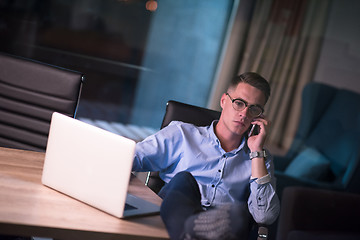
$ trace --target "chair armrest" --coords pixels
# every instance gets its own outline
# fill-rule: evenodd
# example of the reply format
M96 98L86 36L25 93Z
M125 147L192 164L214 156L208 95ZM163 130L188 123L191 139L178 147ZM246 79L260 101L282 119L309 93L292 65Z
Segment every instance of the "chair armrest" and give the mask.
M148 172L147 178L145 184L147 186L153 191L157 194L158 194L163 186L164 186L165 182L160 178L159 173L160 172Z
M277 240L283 240L287 239L289 233L293 231L307 231L338 232L345 233L349 232L354 233L359 233L358 222L356 219L358 219L360 211L360 195L356 194L334 191L315 189L300 187L289 187L284 190L282 198L282 207L279 219L277 234Z

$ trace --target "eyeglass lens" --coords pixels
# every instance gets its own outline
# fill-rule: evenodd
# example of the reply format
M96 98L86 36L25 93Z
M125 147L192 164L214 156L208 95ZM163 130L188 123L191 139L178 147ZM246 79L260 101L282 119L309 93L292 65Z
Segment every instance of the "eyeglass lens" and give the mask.
M250 107L249 105L249 111L250 115L254 116L255 117L261 115L262 111L263 110L259 107L255 105L251 105ZM236 100L232 102L235 109L236 110L240 111L244 109L247 105L244 101L240 100Z

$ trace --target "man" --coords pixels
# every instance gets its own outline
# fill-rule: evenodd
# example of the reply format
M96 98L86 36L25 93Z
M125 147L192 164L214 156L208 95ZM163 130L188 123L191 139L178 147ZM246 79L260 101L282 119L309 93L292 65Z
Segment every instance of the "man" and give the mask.
M159 193L163 200L160 213L172 239L246 239L251 223L250 214L257 223L270 224L275 221L279 213L279 201L275 191L274 167L272 161L272 157L264 149L264 145L270 124L263 114L265 105L270 95L270 88L268 82L262 77L256 73L248 72L234 78L227 91L222 96L220 102L222 112L219 120L206 127L197 127L190 124L179 122L173 122L167 127L137 144L133 171L160 171L160 177L167 183ZM249 136L249 130L253 124L259 128L258 134Z

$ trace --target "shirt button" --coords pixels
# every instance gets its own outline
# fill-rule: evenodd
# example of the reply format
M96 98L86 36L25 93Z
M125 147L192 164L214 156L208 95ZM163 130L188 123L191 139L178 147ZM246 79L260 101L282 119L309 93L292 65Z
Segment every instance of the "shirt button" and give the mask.
M218 172L221 172L221 169L219 169Z
M215 185L214 184L211 185L214 189Z

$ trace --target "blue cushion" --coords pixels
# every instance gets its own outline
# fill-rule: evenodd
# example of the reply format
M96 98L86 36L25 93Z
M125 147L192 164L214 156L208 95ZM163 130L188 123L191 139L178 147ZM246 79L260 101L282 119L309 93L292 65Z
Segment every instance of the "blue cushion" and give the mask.
M312 180L320 180L324 178L328 173L330 164L328 159L320 153L320 152L313 148L307 148L300 152L297 156L289 165L286 169L285 172L287 175L299 178L304 178Z

